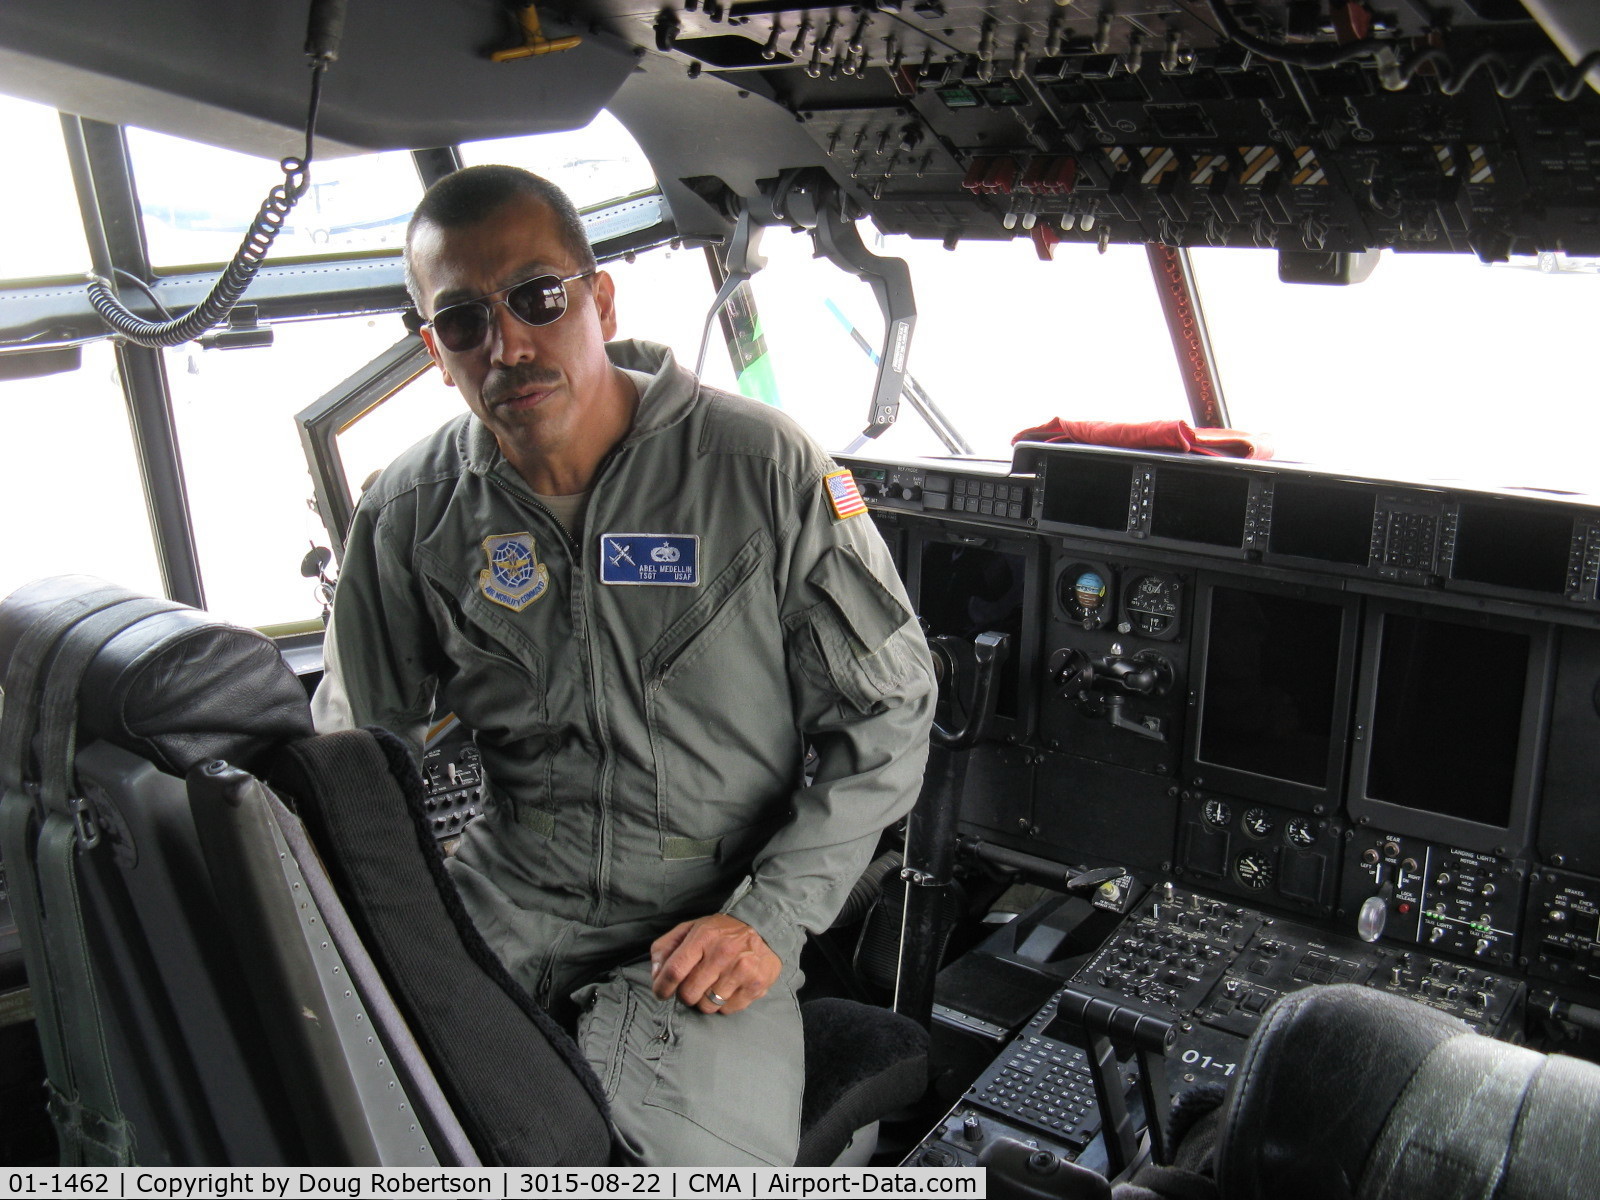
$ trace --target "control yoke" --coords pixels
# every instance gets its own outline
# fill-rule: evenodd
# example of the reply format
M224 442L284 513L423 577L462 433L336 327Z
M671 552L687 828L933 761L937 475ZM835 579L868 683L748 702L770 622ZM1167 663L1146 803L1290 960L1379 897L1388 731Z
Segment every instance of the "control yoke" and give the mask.
M934 986L944 942L939 935L939 912L944 892L953 884L959 814L971 748L977 744L994 712L995 679L1009 652L1009 634L991 631L979 635L971 644L947 635L928 639L942 690L955 703L963 691L963 678L970 670L973 694L964 723L952 730L935 723L930 734L931 750L921 793L906 823L905 864L900 875L907 885L893 1009L927 1027L931 1024Z
M950 750L964 750L977 743L993 715L995 702L995 680L1008 655L1009 639L1006 634L991 631L978 635L970 644L972 656L972 700L964 723L956 729L948 729L935 719L930 735L934 744ZM952 701L958 700L961 692L962 654L969 644L960 639L947 636L929 638L929 646L934 658L936 673L942 683L947 683Z

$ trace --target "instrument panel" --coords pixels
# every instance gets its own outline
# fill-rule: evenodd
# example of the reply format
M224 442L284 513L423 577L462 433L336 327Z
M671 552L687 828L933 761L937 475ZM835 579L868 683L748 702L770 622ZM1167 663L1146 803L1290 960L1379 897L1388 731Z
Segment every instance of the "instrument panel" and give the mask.
M962 824L989 842L1051 862L1126 867L1147 887L1176 886L1323 941L1345 939L1328 972L1359 959L1356 981L1403 991L1495 1031L1520 1018L1520 989L1529 978L1590 1005L1600 989L1600 827L1590 808L1600 726L1600 611L1595 550L1600 504L1578 497L1549 498L1349 476L1294 465L1024 442L1011 463L841 461L879 486L867 505L908 568L914 602L930 583L931 545L1000 546L1025 570L1024 649L1005 685L1019 715L967 785ZM1262 998L1283 990L1270 954L1264 974L1230 968L1231 992L1167 945L1155 971L1139 946L1109 947L1094 971L1142 979L1140 995L1160 995L1241 1034ZM1022 509L974 513L942 499L975 491L1025 495ZM1259 935L1241 924L1237 955ZM996 766L1020 755L1026 771Z

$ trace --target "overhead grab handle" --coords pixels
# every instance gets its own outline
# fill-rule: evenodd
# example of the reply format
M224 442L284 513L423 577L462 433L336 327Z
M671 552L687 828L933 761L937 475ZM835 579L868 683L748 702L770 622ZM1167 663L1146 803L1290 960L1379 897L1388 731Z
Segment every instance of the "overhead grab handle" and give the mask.
M844 217L841 194L835 193L839 201L821 207L813 234L818 251L831 262L870 283L885 320L885 338L878 355L878 372L863 437L876 438L892 426L897 418L905 380L909 346L917 315L908 264L902 259L876 255L865 247L855 223Z
M754 274L766 265L766 259L758 253L763 226L752 214L749 203L742 203L733 231L723 255L724 279L706 316L695 369L697 377L703 370L713 324L738 287L750 280Z
M865 248L854 221L846 215L847 198L832 177L817 167L784 170L775 180L762 180L756 198L742 198L723 262L725 277L705 321L696 372L703 368L713 321L738 288L767 262L758 252L761 227L779 224L810 230L818 255L870 284L885 320L884 341L877 354L878 369L863 439L875 438L894 425L907 379L906 366L916 312L909 267L903 259L877 255Z
M866 281L872 288L885 320L884 341L878 352L878 371L863 437L875 438L892 426L898 416L916 310L908 264L902 259L876 255L864 246L854 221L846 216L847 198L832 178L818 168L807 168L783 172L775 183L771 205L776 220L811 230L818 254L844 270Z

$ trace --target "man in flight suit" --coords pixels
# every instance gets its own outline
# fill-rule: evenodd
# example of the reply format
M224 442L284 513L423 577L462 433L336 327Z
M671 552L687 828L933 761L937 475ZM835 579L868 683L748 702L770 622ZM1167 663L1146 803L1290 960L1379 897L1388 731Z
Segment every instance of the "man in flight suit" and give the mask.
M492 788L487 814L467 827L450 867L470 914L515 978L544 1005L577 1002L579 1042L601 1080L629 1153L652 1165L791 1164L797 1149L804 1055L795 992L804 933L829 926L884 830L911 807L920 785L935 694L930 659L889 557L849 478L780 412L703 386L659 345L617 341L612 279L598 270L581 222L566 197L542 179L509 167L459 171L430 189L407 230L407 277L430 354L470 409L392 463L363 496L348 539L315 709L321 729L378 723L417 739L428 721L452 710L472 730ZM817 752L809 784L802 768L807 745Z

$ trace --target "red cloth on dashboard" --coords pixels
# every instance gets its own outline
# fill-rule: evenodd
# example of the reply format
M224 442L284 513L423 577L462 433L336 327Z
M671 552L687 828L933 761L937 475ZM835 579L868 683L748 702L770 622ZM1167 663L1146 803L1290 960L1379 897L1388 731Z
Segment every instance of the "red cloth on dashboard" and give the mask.
M1204 455L1264 459L1272 457L1272 446L1261 436L1229 429L1197 428L1182 420L1162 420L1137 423L1122 423L1102 421L1069 421L1053 417L1047 424L1024 430L1012 438L1013 444L1023 441L1063 442L1141 449L1177 451Z

